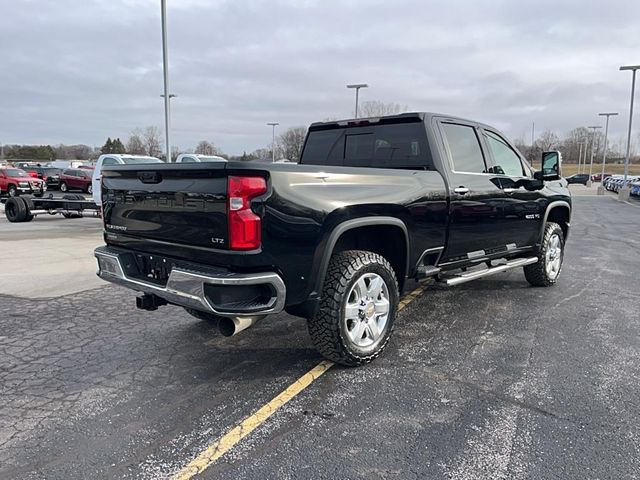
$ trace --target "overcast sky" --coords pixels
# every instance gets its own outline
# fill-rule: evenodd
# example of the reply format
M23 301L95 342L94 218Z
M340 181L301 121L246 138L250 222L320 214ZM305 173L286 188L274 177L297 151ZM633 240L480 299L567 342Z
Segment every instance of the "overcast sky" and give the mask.
M171 92L179 95L172 103L172 142L184 149L192 148L200 139L212 140L227 153L237 154L269 144L271 132L265 122L278 121L282 129L328 118L348 118L353 112L353 91L345 88L346 83L367 82L371 87L362 91L361 99L406 104L411 111L433 111L459 115L493 124L512 137L530 138L532 120L538 132L549 128L561 134L578 125L599 124L598 111L620 111L611 126L615 138L626 132L632 74L618 71L620 64L640 64L640 0L586 1L582 0L492 1L355 1L263 1L167 0ZM108 136L125 139L133 128L154 125L163 128L160 0L0 0L0 143L83 143L100 146Z

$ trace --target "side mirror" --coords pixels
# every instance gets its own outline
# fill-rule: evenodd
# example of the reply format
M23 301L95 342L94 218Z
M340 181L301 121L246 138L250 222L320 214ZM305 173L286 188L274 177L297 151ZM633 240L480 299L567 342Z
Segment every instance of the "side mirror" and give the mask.
M553 150L555 151L547 151L542 153L542 167L541 172L536 172L541 174L543 180L558 180L561 176L561 152Z

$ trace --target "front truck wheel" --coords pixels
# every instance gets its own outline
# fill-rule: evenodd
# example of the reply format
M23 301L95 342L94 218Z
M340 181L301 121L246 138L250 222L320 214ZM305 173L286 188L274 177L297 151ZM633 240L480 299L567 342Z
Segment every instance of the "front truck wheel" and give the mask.
M334 254L330 261L324 283L320 305L315 316L308 320L308 328L313 343L320 353L330 360L346 366L356 366L368 363L380 355L389 340L397 312L399 297L398 285L394 270L385 258L375 253L366 251L350 250Z
M551 222L547 222L545 228L542 242L538 254L538 262L524 267L524 272L526 280L532 285L546 287L555 284L561 271L564 253L564 235L561 227L557 223Z

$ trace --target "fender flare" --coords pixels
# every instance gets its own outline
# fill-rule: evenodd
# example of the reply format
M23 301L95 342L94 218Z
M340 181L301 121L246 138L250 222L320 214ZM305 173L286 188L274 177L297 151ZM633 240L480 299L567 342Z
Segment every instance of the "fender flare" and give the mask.
M545 228L548 218L550 212L555 208L561 207L567 209L569 213L569 220L571 215L571 206L568 202L559 200L558 201L554 201L549 204L546 209L544 214L544 218L541 226L540 237L539 235L540 240L540 244L542 243L544 235ZM569 227L569 223L568 221L567 230L567 234L564 240L568 239Z
M410 248L408 230L405 223L401 220L395 217L383 216L375 216L349 220L339 223L331 232L325 245L323 254L319 265L318 272L314 287L313 292L317 293L321 292L330 260L334 249L341 235L350 230L357 228L368 226L373 226L386 225L398 227L402 229L405 241L406 252L405 267L405 277L408 273L409 267Z

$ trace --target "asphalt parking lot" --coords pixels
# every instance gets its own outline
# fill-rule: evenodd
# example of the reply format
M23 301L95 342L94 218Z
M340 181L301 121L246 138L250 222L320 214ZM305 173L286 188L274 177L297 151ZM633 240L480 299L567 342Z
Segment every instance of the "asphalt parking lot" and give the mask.
M431 284L400 313L392 342L381 358L367 366L352 370L334 366L212 465L197 478L272 479L310 479L433 478L628 479L640 477L640 320L640 206L588 195L574 198L574 215L562 276L557 286L547 289L529 287L520 269L449 289ZM76 269L71 257L47 274L54 288L43 295L44 283L32 283L54 260L28 254L36 246L55 245L53 256L64 255L64 238L76 237L75 259L101 242L100 225L96 219L61 220L50 216L27 224L10 224L0 217L1 265L20 257L20 291L10 290L17 277L16 268L0 271L0 479L170 478L207 447L321 361L308 337L304 320L285 315L276 316L233 338L222 338L215 327L191 317L178 307L164 307L155 313L135 310L134 293L96 281L93 262Z

